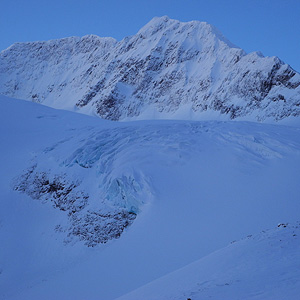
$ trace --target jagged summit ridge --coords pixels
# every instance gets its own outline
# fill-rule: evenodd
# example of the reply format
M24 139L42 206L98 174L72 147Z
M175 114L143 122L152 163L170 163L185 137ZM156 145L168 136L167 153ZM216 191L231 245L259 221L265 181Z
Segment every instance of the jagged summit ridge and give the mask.
M148 37L158 32L163 32L163 34L167 34L164 32L167 28L168 31L175 31L176 35L193 28L194 33L196 31L202 35L202 38L208 35L212 34L218 39L222 41L232 48L240 48L233 44L223 36L221 32L214 26L206 22L194 21L185 22L181 22L177 20L171 19L167 16L160 17L155 17L148 23L142 28L140 30L137 34L142 34ZM198 38L201 38L199 35L198 34Z
M268 120L278 120L300 115L300 75L289 66L276 57L264 57L258 52L247 54L227 40L215 27L204 22L194 21L185 23L165 17L154 18L134 35L117 42L114 38L104 38L93 35L88 35L81 38L74 37L44 42L18 43L0 53L0 93L8 96L35 101L52 107L72 110L113 120L146 119L166 118L171 119L202 119L206 118L245 119L261 121Z

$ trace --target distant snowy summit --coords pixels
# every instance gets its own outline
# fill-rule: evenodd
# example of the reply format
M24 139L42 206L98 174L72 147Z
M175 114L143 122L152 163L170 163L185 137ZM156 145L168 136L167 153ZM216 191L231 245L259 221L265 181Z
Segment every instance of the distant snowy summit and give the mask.
M165 17L155 17L135 35L125 38L119 42L112 38L103 38L93 35L40 42L17 43L0 53L0 93L12 97L29 100L60 109L72 110L113 120L156 119L232 119L262 121L277 121L300 115L300 74L276 57L265 57L257 52L248 54L228 41L215 27L204 22L193 21L185 23Z

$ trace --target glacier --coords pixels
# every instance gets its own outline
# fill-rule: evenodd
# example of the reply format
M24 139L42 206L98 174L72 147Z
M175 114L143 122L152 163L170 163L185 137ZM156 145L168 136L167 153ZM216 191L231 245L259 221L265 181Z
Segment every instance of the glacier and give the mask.
M166 120L126 122L114 122L71 112L49 108L35 103L0 96L1 108L1 183L0 238L2 246L0 250L0 299L115 299L156 279L185 266L225 246L230 242L275 226L280 222L296 222L299 218L299 189L300 142L299 127L248 122L206 121L201 122ZM39 183L32 192L32 182L42 174L50 182L45 185ZM55 177L64 188L56 196ZM83 196L79 206L71 200L78 194ZM74 187L67 195L72 198L60 198L69 187ZM33 170L30 176L26 175L29 170ZM291 275L291 282L297 278ZM48 193L42 194L44 187ZM187 286L187 291L194 291Z

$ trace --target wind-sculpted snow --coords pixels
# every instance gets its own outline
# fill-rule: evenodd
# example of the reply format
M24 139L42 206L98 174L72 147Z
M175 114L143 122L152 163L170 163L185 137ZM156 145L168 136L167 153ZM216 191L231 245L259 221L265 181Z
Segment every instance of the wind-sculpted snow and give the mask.
M295 300L299 298L300 276L298 254L300 250L299 235L300 237L300 222L294 224L280 223L276 229L269 230L265 230L258 234L253 235L249 235L240 241L234 242L230 245L207 256L185 267L155 281L150 283L145 286L117 299L120 300L138 300L142 298L149 300L164 300L199 299L203 300L214 299L227 299L234 300L245 299L249 300L253 299L262 300L284 299Z
M300 113L300 75L289 66L276 57L265 57L258 52L248 54L225 39L217 29L207 23L194 21L185 23L164 17L153 19L135 35L125 38L119 42L111 38L101 38L92 34L81 38L74 37L44 42L18 43L0 53L0 93L13 97L42 103L52 107L73 110L87 114L97 115L103 118L112 120L137 119L237 119L261 121L279 121L289 117L297 117Z

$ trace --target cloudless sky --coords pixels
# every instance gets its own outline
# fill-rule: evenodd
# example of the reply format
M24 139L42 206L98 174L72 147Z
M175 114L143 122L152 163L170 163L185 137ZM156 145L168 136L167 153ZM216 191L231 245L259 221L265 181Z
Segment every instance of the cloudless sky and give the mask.
M300 72L300 0L104 0L0 0L0 51L17 42L55 39L71 36L82 36L88 34L95 34L101 36L110 36L120 40L126 36L134 34L155 16L167 15L172 18L182 21L201 20L214 25L233 43L242 48L247 52L260 51L266 56L277 56Z

